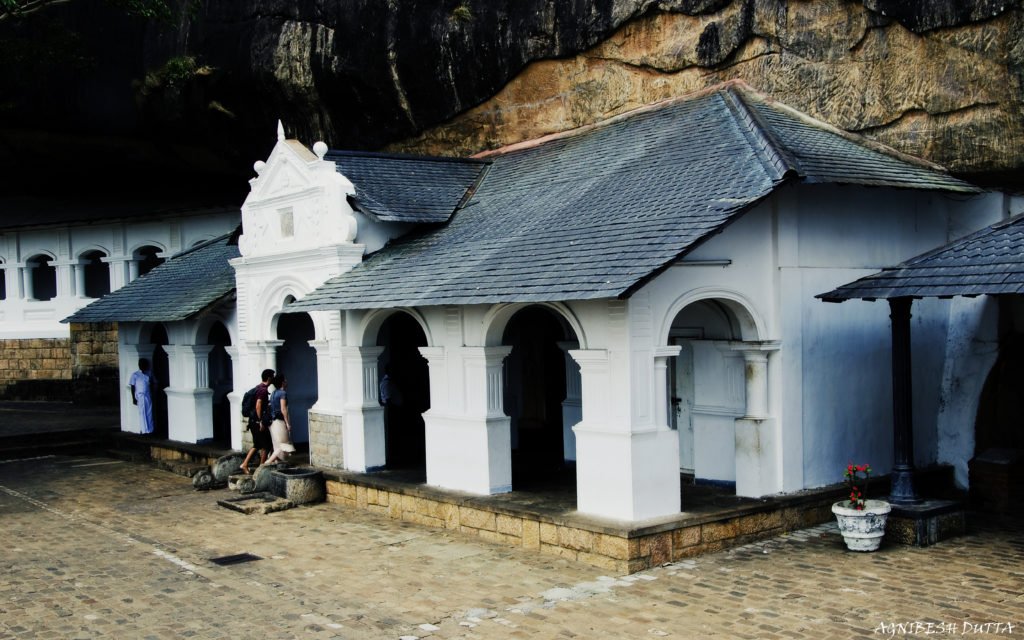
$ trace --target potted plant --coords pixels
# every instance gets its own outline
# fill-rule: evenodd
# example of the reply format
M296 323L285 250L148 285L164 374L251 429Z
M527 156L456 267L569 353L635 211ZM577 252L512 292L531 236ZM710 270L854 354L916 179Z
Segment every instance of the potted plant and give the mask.
M832 504L832 512L836 515L840 531L848 548L854 551L872 551L877 550L884 535L887 516L892 506L884 500L872 500L866 498L871 469L869 464L856 465L851 463L846 466L845 478L849 491L849 498Z

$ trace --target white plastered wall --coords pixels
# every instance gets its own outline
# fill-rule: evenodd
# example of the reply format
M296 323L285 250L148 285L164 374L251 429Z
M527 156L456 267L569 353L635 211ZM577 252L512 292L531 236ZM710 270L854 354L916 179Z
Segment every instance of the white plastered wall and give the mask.
M109 265L111 291L124 286L129 281L133 250L143 246L156 246L165 257L181 251L197 243L229 232L237 226L239 219L237 210L215 210L201 215L183 215L136 222L115 222L11 231L0 234L0 257L3 261L2 275L5 279L6 298L0 301L0 338L60 338L69 336L69 326L60 321L94 300L85 297L76 274L82 254L97 249L105 254L103 261ZM27 261L38 254L53 257L52 265L56 267L56 296L50 300L32 300L28 275L22 273Z

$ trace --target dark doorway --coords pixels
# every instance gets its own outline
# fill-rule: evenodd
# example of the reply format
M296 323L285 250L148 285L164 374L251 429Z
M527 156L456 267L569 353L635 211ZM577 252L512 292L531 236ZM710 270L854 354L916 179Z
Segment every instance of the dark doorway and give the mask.
M145 246L138 249L134 252L134 258L138 264L138 275L143 276L157 266L164 262L164 258L158 256L161 250L157 247L153 246Z
M513 489L523 489L538 480L547 480L560 476L565 469L563 434L563 417L562 404L566 397L566 379L565 356L558 343L568 338L557 316L542 307L530 307L517 313L507 325L503 338L503 344L512 346L512 350L505 362L505 382L504 409L511 419Z
M3 260L0 260L0 300L4 300L7 298L6 285L6 280L7 274L6 269L2 268L6 266Z
M38 255L30 258L29 262L35 265L31 270L32 298L41 301L47 301L56 297L57 287L57 279L56 268L51 263L53 259L45 255Z
M385 428L386 466L390 469L421 469L425 475L426 463L425 440L425 427L422 415L430 407L428 363L419 352L419 348L427 346L426 335L414 318L405 313L395 313L384 322L378 334L377 345L386 348L380 357L378 369L381 380L386 373L392 385L394 400L385 406Z
M987 378L980 397L975 429L975 456L992 449L1014 449L1024 452L1024 427L1021 417L1024 406L1020 392L1024 385L1024 334L1013 333L1002 338L999 356Z
M290 420L292 427L292 441L296 443L308 442L308 411L318 400L318 380L316 351L308 342L315 339L315 330L311 319L307 313L286 313L278 316L277 337L285 342L277 349L276 367L278 372L284 375L288 382L287 398Z
M153 407L154 429L154 437L164 439L168 439L168 421L166 388L170 386L169 373L169 361L167 353L163 347L168 344L168 337L166 331L162 325L158 325L152 329L150 343L155 345L152 356L153 387L151 391Z
M110 275L109 264L101 260L106 255L100 251L92 251L82 254L79 267L84 270L84 291L79 294L89 298L100 298L110 292Z
M226 349L231 343L229 332L222 323L218 322L211 327L208 336L207 343L214 346L208 357L208 377L210 387L213 391L212 408L213 440L216 444L223 447L229 447L231 443L230 433L231 423L231 412L228 394L233 390L233 376L231 359Z

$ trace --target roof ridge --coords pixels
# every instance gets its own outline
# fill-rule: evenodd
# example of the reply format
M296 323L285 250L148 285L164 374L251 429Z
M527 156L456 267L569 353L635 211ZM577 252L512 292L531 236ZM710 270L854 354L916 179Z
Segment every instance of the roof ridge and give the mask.
M473 157L429 155L421 155L409 153L332 149L326 153L324 159L333 161L340 157L369 157L386 159L424 161L445 162L479 165L489 164L489 161Z
M638 115L658 110L671 105L686 102L708 96L735 86L750 88L745 82L739 79L733 79L678 96L674 96L655 102L641 105L610 117L571 129L555 132L534 138L502 146L495 149L480 151L469 158L483 159L539 146L546 143L562 139L572 138L609 126Z
M235 233L237 228L229 232L221 235L201 242L186 249L172 255L166 260L168 261L176 259L204 248L219 241L231 238Z
M864 134L848 131L799 110L743 83L738 83L737 87L745 93L755 96L767 106L778 110L805 123L838 136L850 142L875 152L883 154L904 162L952 176L949 170L941 164L902 152L881 142L868 138Z
M799 162L779 140L767 122L753 109L748 106L742 94L732 86L725 86L719 92L727 106L745 126L743 128L744 136L752 146L755 152L762 156L775 171L777 180L804 175Z

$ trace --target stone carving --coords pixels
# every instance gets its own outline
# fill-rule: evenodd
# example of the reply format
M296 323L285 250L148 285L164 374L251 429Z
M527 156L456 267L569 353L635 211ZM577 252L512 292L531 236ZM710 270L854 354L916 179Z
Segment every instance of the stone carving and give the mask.
M201 469L193 477L193 487L197 490L201 490L205 491L213 488L215 481L212 471L208 469Z
M235 453L222 456L216 461L212 467L212 474L215 480L219 482L226 482L230 476L239 472L241 463L245 457L240 454Z

